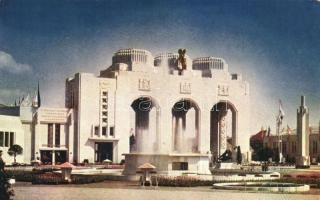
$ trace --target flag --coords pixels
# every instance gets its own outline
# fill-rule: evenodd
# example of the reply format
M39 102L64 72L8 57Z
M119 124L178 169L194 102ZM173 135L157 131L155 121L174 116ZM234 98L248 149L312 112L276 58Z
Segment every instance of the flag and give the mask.
M291 134L292 132L291 127L290 129L289 125L287 125L287 134Z
M271 131L270 126L268 128L267 135L269 138Z
M38 89L37 93L37 97L38 109L41 105L41 99L40 94L39 81L38 82L38 86L37 91Z
M282 107L282 103L280 99L279 102L279 114L277 118L278 123L282 123L283 117L284 119L285 114Z

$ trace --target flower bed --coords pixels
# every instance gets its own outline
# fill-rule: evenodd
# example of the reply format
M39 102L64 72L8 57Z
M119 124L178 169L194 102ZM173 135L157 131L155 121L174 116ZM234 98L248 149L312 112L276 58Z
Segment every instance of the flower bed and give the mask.
M93 175L72 175L71 178L72 179L71 183L76 184L86 184L91 183L102 182L107 179L106 178L105 176Z
M296 177L289 175L284 175L280 180L276 180L282 182L287 182L301 184L309 184L310 186L311 187L316 188L320 188L320 177L316 175L312 174L310 175L297 175Z
M214 183L212 181L202 180L196 177L184 176L175 176L177 177L169 176L158 176L157 178L159 187L160 186L164 186L179 187L186 187L205 186L210 186ZM154 179L156 178L152 178ZM156 180L152 180L154 181Z
M32 181L32 184L68 184L69 182L63 179L62 175L61 174L51 173L46 173L44 174L36 175ZM104 181L106 178L105 176L89 175L72 175L71 178L71 184L84 184L100 182Z
M50 173L43 173L45 174L40 174L33 177L32 184L64 184L68 182L64 180L60 174Z

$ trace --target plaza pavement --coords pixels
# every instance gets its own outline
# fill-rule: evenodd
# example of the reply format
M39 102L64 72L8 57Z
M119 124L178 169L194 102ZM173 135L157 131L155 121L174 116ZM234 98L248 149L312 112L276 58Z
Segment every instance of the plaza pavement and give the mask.
M149 188L150 187L143 188L136 186L128 186L124 187L120 185L110 185L101 183L96 185L64 185L54 185L50 186L36 185L20 185L18 184L14 186L15 194L15 200L74 200L72 199L81 200L94 200L98 199L111 200L208 200L225 200L233 200L231 199L240 200L283 200L287 199L293 200L298 199L311 200L320 200L320 194L283 194L261 193L218 190L214 190L209 187L187 188L171 188L167 187Z

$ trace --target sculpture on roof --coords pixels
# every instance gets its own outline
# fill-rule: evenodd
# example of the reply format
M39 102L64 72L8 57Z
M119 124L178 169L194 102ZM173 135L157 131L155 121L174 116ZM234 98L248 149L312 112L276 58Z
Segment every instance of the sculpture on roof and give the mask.
M186 49L180 49L178 50L179 56L177 60L178 62L177 64L179 71L180 74L184 69L185 71L187 67L185 55L186 53Z

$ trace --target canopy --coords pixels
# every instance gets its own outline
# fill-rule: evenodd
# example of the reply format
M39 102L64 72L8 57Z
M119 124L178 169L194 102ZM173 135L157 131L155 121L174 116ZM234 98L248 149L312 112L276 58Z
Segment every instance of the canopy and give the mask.
M66 162L60 165L57 166L60 167L62 169L70 169L75 168L75 166L68 162Z
M149 163L146 163L138 167L140 169L153 169L157 168L153 165Z

